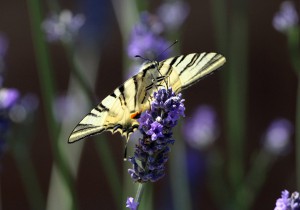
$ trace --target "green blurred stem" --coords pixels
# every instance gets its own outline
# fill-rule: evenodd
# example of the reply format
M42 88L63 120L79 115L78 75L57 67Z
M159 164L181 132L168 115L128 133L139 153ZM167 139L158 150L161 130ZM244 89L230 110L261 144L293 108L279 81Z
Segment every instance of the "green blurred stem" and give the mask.
M296 122L295 129L296 147L296 169L297 185L297 189L300 189L300 70L299 68L298 75L298 86L297 91L296 114Z
M223 72L222 85L224 101L225 101L226 125L227 137L229 148L229 162L228 171L229 181L234 192L237 189L244 175L244 146L246 125L247 93L247 54L248 48L247 44L248 34L247 1L245 0L234 0L233 3L231 15L229 21L228 18L226 4L225 0L212 0L212 8L216 40L218 48L224 55L227 59L227 63Z
M65 186L72 199L72 209L77 209L77 200L75 197L75 191L74 180L69 168L64 157L59 148L58 141L58 125L55 121L52 108L52 104L54 97L54 84L48 51L41 29L42 18L40 1L36 0L27 0L28 6L31 23L32 36L34 41L35 53L37 57L39 78L42 91L43 101L44 104L48 127L48 131L53 142L52 143L55 164L56 164L61 175L64 181Z
M28 0L28 5L29 13L31 20L31 26L33 41L35 49L36 56L38 68L40 83L42 91L43 100L46 111L48 127L48 129L55 132L50 132L50 135L52 135L52 138L57 137L57 133L58 127L55 121L52 108L52 104L54 97L54 85L52 71L50 64L48 52L46 45L44 41L43 36L41 29L42 15L41 16L39 1L37 0Z
M295 28L291 28L287 33L287 36L289 53L292 65L295 71L297 75L300 70L300 54L299 43L300 45L299 39L300 34L299 29L298 27L293 27Z
M212 0L212 17L214 26L215 36L216 41L218 50L221 51L218 53L223 53L225 56L226 58L228 43L228 23L227 25L228 18L226 14L226 5L225 0Z
M269 171L275 159L276 155L270 153L266 151L265 151L263 147L256 155L250 169L245 178L245 180L242 186L237 191L235 196L238 209L241 209L246 210L251 209L252 204L253 205L257 195L259 195L259 192L265 181Z
M38 177L30 155L29 151L31 144L30 140L34 131L36 124L33 124L31 120L34 118L28 118L26 122L21 126L17 126L14 128L16 132L13 133L13 137L10 139L9 144L13 156L17 164L17 167L19 171L26 193L30 205L30 209L35 210L45 209L45 199L38 181Z
M296 173L297 181L296 179L297 185L297 189L300 189L300 47L300 34L299 27L294 27L289 30L287 34L288 40L289 55L290 55L292 66L296 73L298 78L298 82L296 104L296 123L295 128L296 148Z
M230 200L232 199L228 191L228 187L224 176L224 160L221 153L219 149L215 149L210 152L207 165L208 167L208 188L210 191L214 200L214 203L217 205L218 209L224 209L224 206L229 206Z
M186 150L186 146L181 136L179 131L182 126L182 122L180 120L178 124L174 130L174 138L176 141L170 153L170 174L172 194L174 206L174 210L181 210L183 209L188 210L192 209L191 198L187 171L186 164L187 163L186 159L187 155Z
M23 145L17 144L12 150L14 158L15 158L24 186L25 187L26 195L27 196L32 210L37 210L44 209L45 207L45 200L41 189L37 182L38 178L35 172L35 168L32 162L28 151L28 147L24 147ZM22 141L25 139L17 139Z
M141 13L142 11L146 11L149 7L148 4L149 6L149 1L145 0L147 1L136 0L135 1L137 8L138 12Z
M244 153L246 125L247 101L247 88L248 84L247 79L247 56L248 48L247 44L248 34L247 6L240 2L235 1L232 13L230 36L229 38L230 42L228 57L227 81L227 88L223 90L226 97L226 112L227 116L226 121L227 129L227 137L229 145L229 180L232 186L233 192L237 189L242 180L244 173Z
M225 0L212 0L211 3L212 12L212 16L215 38L217 46L218 53L222 53L226 57L227 61L221 73L222 78L221 83L223 92L222 96L224 101L227 102L228 100L229 85L228 84L229 73L228 63L230 63L231 59L228 59L228 49L229 45L228 41L229 37L228 31L229 32L228 20L227 9ZM219 205L220 209L230 205L230 201L231 193L230 189L226 181L226 177L224 177L223 156L218 150L211 153L211 163L207 165L209 165L209 189L210 189L216 204ZM230 124L230 119L227 115L226 124ZM225 104L227 105L225 113L227 113L229 105ZM226 137L229 138L229 132Z
M71 45L71 44L64 43L64 48L68 58L69 64L71 65L72 73L73 73L81 88L90 101L90 103L97 102L95 97L94 94L93 89L89 84L88 82L82 74L82 70L81 72L77 64L75 63L74 58L74 50Z

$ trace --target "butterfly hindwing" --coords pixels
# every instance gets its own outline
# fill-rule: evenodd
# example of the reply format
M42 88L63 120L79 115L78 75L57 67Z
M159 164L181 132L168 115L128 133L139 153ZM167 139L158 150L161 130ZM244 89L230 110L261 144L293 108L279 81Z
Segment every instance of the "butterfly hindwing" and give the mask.
M199 80L224 64L226 60L222 55L215 53L194 53L186 55L182 55L170 58L160 62L150 62L143 65L142 66L138 74L129 79L122 85L115 89L113 93L108 96L102 101L88 114L84 118L74 129L69 138L69 144L89 136L101 133L104 131L119 132L128 139L131 133L138 128L138 123L135 117L142 112L150 108L153 92L162 87L171 87L177 93L199 81Z
M140 78L144 75L142 72L129 79L122 85L115 89L113 93L108 96L102 101L93 109L84 118L75 128L71 134L69 138L69 143L71 143L82 139L86 137L102 133L104 131L111 131L112 133L119 132L127 138L136 129L138 124L135 119L131 119L130 115L134 113L141 108L141 102L139 102L139 98L143 97L143 88L139 87L141 86ZM149 107L146 105L147 109Z
M69 138L69 143L71 143L82 139L89 136L101 133L108 128L107 123L106 125L106 120L109 116L110 108L107 107L113 107L116 103L117 105L117 97L112 97L114 96L109 95L93 109L92 108L91 112L86 115L82 120L74 129Z

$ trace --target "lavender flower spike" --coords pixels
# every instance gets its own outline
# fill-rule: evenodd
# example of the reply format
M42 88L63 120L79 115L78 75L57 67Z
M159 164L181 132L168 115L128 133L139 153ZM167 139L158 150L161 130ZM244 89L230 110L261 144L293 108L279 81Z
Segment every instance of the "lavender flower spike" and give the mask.
M289 197L289 192L287 190L283 190L281 194L281 198L277 199L276 204L276 208L275 206L274 210L299 210L300 208L300 202L299 193L297 192L295 192L291 194L291 197Z
M285 119L278 119L273 121L267 130L264 139L264 146L265 150L273 154L281 154L287 150L290 145L290 140L293 130L293 126L291 122Z
M157 12L157 14L159 18L167 29L170 30L177 30L183 23L187 17L189 13L190 9L189 5L185 2L181 1L167 1L166 3L162 4L159 8Z
M273 26L276 30L281 32L285 32L289 29L297 25L299 20L299 17L294 5L293 2L289 1L284 1L281 5L280 11L278 11L275 15L273 19Z
M150 31L145 30L144 28L140 28L136 27L132 32L127 51L129 58L133 58L137 55L147 58L154 59L170 45L165 39L157 35ZM166 52L160 57L158 58L163 59L164 59L168 57L170 55Z
M19 93L16 89L10 88L11 89L5 88L1 88L0 91L0 111L6 109L7 109L11 107L15 104L19 97Z
M206 148L214 142L217 138L219 134L219 131L217 123L217 117L214 109L211 107L207 105L203 105L198 107L196 111L193 113L193 117L189 119L187 119L183 127L183 132L187 141L187 143L191 146L197 149L202 149Z
M150 59L150 60L155 59L163 60L169 57L170 52L169 50L165 51L170 45L169 42L159 35L159 32L161 27L159 26L161 23L157 21L153 21L154 18L148 13L144 12L141 16L141 21L134 26L132 30L130 38L127 49L127 53L130 58L134 58L137 55Z
M139 204L139 203L134 201L134 198L130 197L128 198L127 199L126 204L126 208L129 208L131 210L136 210Z
M180 93L176 95L171 88L167 89L163 88L154 93L154 99L151 104L151 109L142 113L139 119L139 129L143 136L139 140L135 150L134 157L129 158L129 161L133 164L133 168L128 170L129 173L134 181L142 183L151 181L154 182L162 178L165 174L164 170L165 168L164 164L168 161L168 154L170 150L169 145L174 143L175 140L172 137L172 129L177 123L180 116L184 116L184 112L185 108L183 103L184 101Z
M58 41L67 42L65 43L70 42L74 40L83 24L84 24L85 20L84 16L80 14L74 15L68 10L64 10L59 14L53 14L42 23L42 28L47 36L47 40L50 42Z

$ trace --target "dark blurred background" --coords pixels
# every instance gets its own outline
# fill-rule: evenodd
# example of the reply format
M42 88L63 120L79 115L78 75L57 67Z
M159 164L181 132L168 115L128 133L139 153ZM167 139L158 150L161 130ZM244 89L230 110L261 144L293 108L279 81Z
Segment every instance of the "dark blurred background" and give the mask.
M283 117L295 123L297 77L292 68L288 53L286 36L276 31L272 25L273 16L279 8L281 1L247 1L248 26L247 55L248 78L247 82L248 88L246 92L247 102L246 112L245 169L250 165L252 152L263 145L261 139L270 122L276 117ZM47 196L53 160L49 131L46 125L45 114L37 69L37 58L34 51L34 43L30 25L30 15L26 1L12 1L0 1L0 30L8 39L9 45L5 60L5 75L4 86L17 88L22 94L31 93L36 94L40 102L37 111L31 143L28 149L32 158L44 196ZM83 13L87 16L94 15L93 20L99 20L95 24L95 36L99 36L96 44L100 51L95 93L99 101L107 95L124 80L122 74L122 56L126 51L122 42L121 34L111 2L107 1L98 2L89 0L72 2L60 1L61 8ZM100 161L95 148L95 141L89 138L85 143L76 182L76 192L80 209L114 209L113 199ZM180 44L182 53L218 51L212 17L211 1L188 0L190 12L181 30ZM226 127L224 103L221 92L222 86L220 82L223 73L222 70L183 92L186 100L186 119L190 118L193 111L200 104L204 103L212 106L217 110L220 127L220 137L214 144L220 148L224 158L228 156L228 146L225 139ZM293 145L289 153L278 157L266 175L266 180L258 194L252 209L272 209L282 190L286 188L296 191L295 162ZM1 160L1 171L0 180L2 209L30 209L22 181L14 159L8 147ZM70 65L67 61L66 55L60 42L48 45L58 92L65 92L67 88L70 74ZM203 187L193 195L194 201L201 203L201 209L218 209L209 193L206 184L206 176L202 176ZM109 147L113 154L121 175L123 162L123 146L120 135L112 135L108 133ZM154 205L162 200L161 194L156 194L162 187L168 185L168 178L165 178L154 184ZM161 2L156 0L149 3L149 12L154 11ZM42 12L45 18L49 13L49 9L46 3L42 1ZM227 16L230 18L232 1L225 1L228 8ZM89 14L91 7L100 11L93 11ZM82 112L88 113L89 109Z

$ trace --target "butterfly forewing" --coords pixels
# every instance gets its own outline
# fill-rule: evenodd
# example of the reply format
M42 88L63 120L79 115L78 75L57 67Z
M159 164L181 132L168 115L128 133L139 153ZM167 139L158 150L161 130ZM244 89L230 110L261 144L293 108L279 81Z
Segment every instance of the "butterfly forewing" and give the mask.
M194 54L183 55L170 58L160 62L151 62L143 65L138 74L129 79L101 102L75 127L69 138L69 143L71 143L92 135L98 134L104 131L119 132L128 139L131 133L138 127L138 123L134 116L150 108L153 92L162 87L172 87L173 91L178 92L192 85L205 76L209 74L224 64L226 60L222 55L215 53L192 53Z
M184 89L194 84L207 75L211 73L218 68L224 64L226 60L222 55L215 53L193 53L191 54L178 56L176 57L170 58L162 62L162 72L167 74L171 74L170 85L175 92L179 92ZM180 82L175 80L179 78Z

